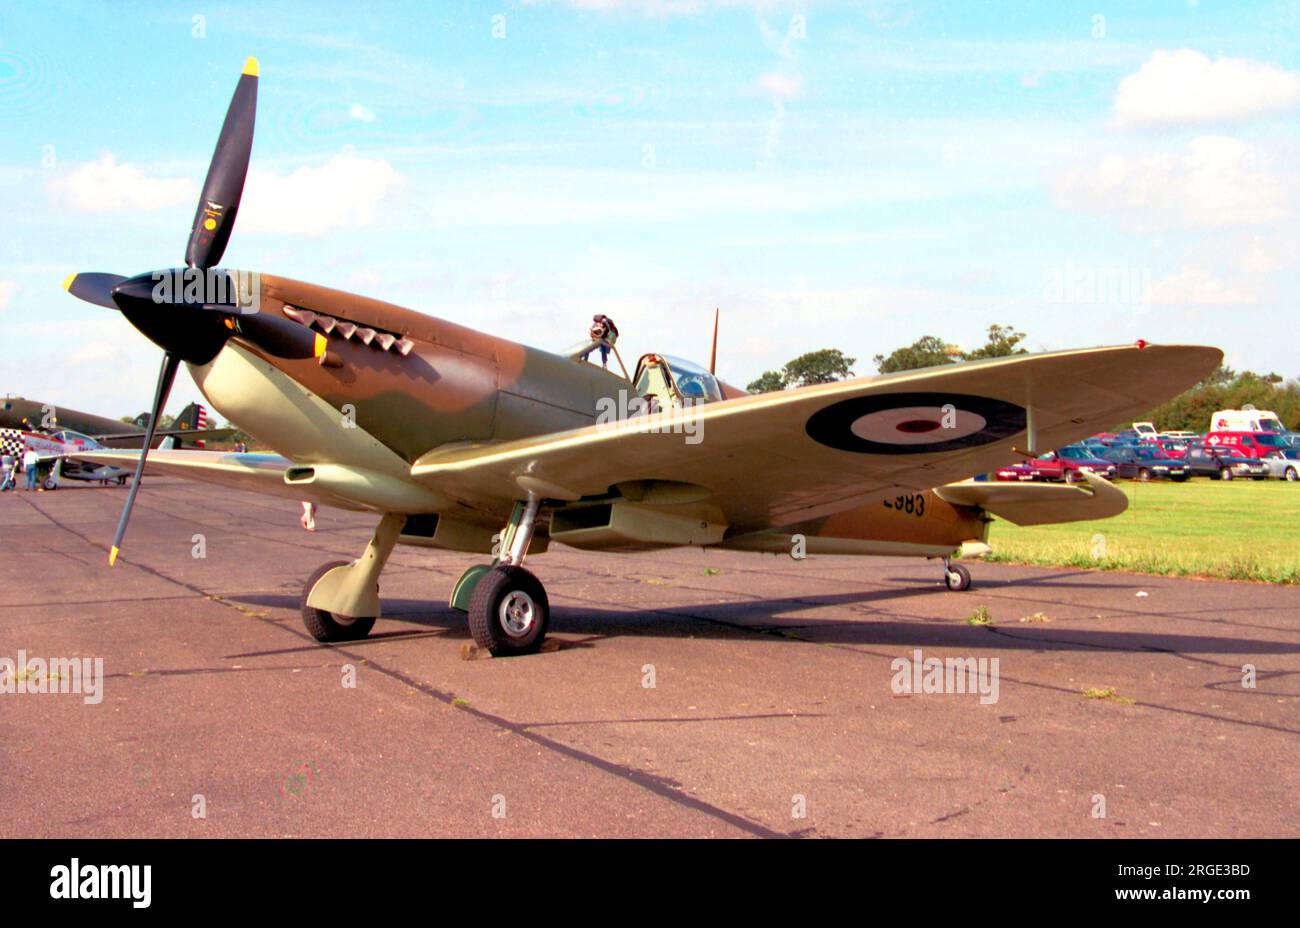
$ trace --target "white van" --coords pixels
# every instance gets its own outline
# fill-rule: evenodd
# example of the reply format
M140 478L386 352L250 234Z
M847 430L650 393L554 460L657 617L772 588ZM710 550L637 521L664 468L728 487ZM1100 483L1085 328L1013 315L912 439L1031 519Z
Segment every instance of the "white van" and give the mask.
M1248 405L1241 409L1216 411L1211 418L1209 431L1271 432L1287 432L1276 413L1268 410L1260 410Z
M1154 440L1158 438L1158 432L1153 423L1144 421L1145 422L1133 422L1133 428L1141 440Z

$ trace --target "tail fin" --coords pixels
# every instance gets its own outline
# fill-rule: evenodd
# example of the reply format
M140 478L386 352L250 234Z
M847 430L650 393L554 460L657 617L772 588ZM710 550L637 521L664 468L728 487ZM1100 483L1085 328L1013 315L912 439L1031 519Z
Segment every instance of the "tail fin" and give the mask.
M208 428L206 408L200 403L192 403L183 409L174 421L171 427L178 430L202 430Z

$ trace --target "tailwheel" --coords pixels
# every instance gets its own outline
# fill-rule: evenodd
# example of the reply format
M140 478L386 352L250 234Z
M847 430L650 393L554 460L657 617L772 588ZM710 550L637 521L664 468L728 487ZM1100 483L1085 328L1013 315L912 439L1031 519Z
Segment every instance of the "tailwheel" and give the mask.
M333 561L320 566L307 580L301 597L300 606L305 627L316 640L323 642L350 641L365 638L371 631L376 621L375 617L349 617L336 615L328 611L308 605L308 599L313 589L324 575L335 568L348 565L349 561Z
M945 583L949 590L956 592L961 592L969 589L972 581L970 572L965 566L958 564L952 564L950 560L945 559Z
M499 564L482 576L475 587L468 612L470 630L475 643L496 656L518 655L536 652L541 646L549 624L549 602L543 586L535 576L519 565Z

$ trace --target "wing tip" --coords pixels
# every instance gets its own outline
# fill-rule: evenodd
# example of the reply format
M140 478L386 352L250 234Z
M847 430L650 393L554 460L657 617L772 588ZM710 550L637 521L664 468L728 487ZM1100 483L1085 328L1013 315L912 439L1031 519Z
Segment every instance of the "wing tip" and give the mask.
M260 65L258 59L253 56L249 56L246 60L241 74L253 77L259 77Z
M108 562L110 567L114 566L120 549L115 545L110 548Z

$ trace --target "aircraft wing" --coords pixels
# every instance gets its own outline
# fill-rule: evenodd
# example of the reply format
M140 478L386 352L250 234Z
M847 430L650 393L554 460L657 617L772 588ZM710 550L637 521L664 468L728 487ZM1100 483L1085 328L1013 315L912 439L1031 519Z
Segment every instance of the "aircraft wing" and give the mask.
M1034 449L1052 449L1128 420L1196 384L1220 362L1223 353L1212 347L1141 344L1000 358L748 396L515 441L439 447L419 458L410 469L415 478L469 504L518 499L530 488L547 498L572 499L608 493L614 484L645 481L662 490L663 499L700 499L736 530L780 526L849 508L884 487L934 488L1003 466L1029 444L1028 429L1034 432Z
M329 493L323 493L306 486L289 486L284 479L285 471L294 464L288 459L276 454L163 449L150 451L144 472L150 475L171 475L296 500L312 499L321 504L363 511L363 507ZM115 465L133 472L138 463L140 450L100 450L67 455L78 460Z

